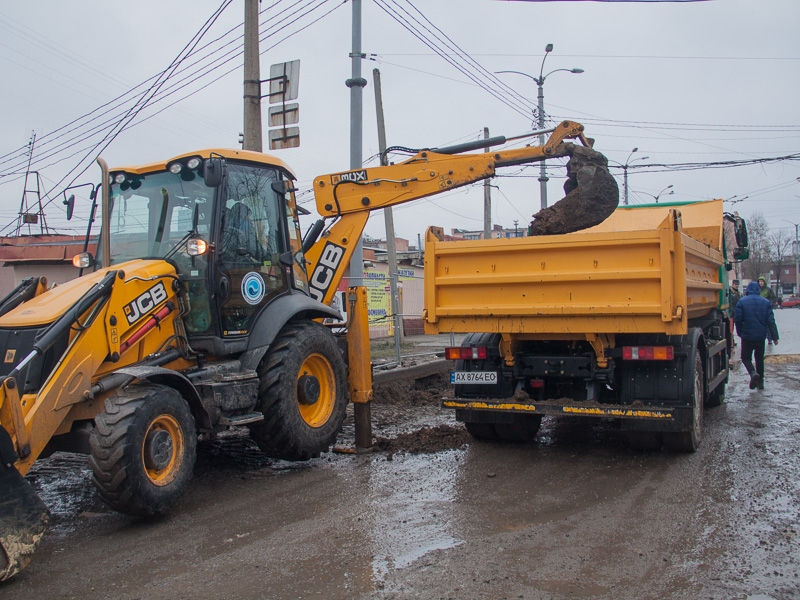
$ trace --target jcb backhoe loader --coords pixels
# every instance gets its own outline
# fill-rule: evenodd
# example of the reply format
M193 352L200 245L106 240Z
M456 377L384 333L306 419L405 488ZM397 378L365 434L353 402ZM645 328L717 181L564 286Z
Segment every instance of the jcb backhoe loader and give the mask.
M114 509L133 516L155 516L170 509L186 489L193 470L198 435L209 437L228 427L246 425L257 444L270 455L291 460L306 460L328 449L340 431L348 401L368 402L371 392L368 342L350 349L350 390L347 364L333 334L319 322L341 314L329 306L371 211L438 193L493 176L496 168L565 156L579 156L580 169L573 168L578 203L598 206L591 219L599 222L617 206L617 190L601 156L591 150L580 125L566 121L554 129L546 145L474 154L458 154L506 141L502 138L437 150L423 150L402 163L318 177L313 183L320 219L302 240L290 169L281 160L256 152L216 149L184 154L165 162L109 170L102 158L102 226L98 255L78 254L74 264L92 272L49 290L43 277L26 281L0 303L0 453L0 581L25 568L43 533L47 519L45 507L23 478L36 459L58 449L86 452L100 496ZM577 138L583 147L564 142Z

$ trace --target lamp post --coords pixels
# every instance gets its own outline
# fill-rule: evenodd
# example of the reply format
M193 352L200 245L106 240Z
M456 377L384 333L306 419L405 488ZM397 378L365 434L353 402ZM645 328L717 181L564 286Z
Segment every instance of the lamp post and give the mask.
M794 223L785 219L785 221L791 224L795 227L795 239L793 245L793 253L795 261L795 286L795 295L800 294L800 241L798 238L798 228L800 227L800 223Z
M659 193L655 195L647 193L648 192L639 192L654 198L655 203L658 203L659 198L663 195L666 190L670 190L671 191L666 195L670 195L674 194L674 190L670 189L674 186L670 184L659 192Z
M630 160L633 153L638 152L638 147L633 148L625 162L622 166L623 167L624 191L624 206L629 204L628 172L628 168L631 163L637 160L645 160L649 158L648 156L640 157Z
M546 74L543 74L544 63L548 55L553 49L553 44L551 43L546 45L545 52L540 69L540 74L538 78L523 72L506 70L502 71L498 71L495 73L514 73L526 76L535 81L538 87L538 127L541 131L545 129L545 123L544 100L543 88L546 78L556 72L563 71L577 74L585 72L579 68L565 69L567 68L556 69ZM545 161L541 161L540 168L540 178L539 176L540 187L541 209L547 208L547 175ZM545 145L545 135L540 133L539 140L541 146Z

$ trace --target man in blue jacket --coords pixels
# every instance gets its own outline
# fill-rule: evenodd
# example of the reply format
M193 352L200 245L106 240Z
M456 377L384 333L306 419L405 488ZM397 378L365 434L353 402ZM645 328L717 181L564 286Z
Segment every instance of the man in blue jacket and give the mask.
M751 281L746 287L746 295L737 302L734 314L734 321L738 335L741 339L741 359L751 377L749 385L750 389L764 389L764 364L765 340L769 337L777 346L779 337L771 302L760 295L760 287L758 281ZM755 369L752 360L753 354L755 354Z

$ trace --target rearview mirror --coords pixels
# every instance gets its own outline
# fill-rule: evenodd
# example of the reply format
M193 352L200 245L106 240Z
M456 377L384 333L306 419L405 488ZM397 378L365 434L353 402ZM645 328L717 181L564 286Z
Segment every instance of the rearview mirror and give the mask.
M222 158L209 158L204 161L204 182L206 186L214 188L220 186L222 182L223 176L224 162Z
M749 258L749 249L745 247L738 247L733 250L733 254L734 260L739 261L743 261ZM746 237L746 231L745 234Z
M744 220L738 216L735 217L733 222L734 226L734 230L737 246L741 249L745 250L749 245L748 234L746 224Z
M75 198L74 193L62 202L66 207L66 218L68 221L72 219L74 208Z

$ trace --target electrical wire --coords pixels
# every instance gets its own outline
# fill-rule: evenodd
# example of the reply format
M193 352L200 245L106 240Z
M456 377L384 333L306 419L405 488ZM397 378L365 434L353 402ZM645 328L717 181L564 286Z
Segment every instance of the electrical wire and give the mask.
M243 49L238 49L215 59L217 64L207 65L209 64L202 65L201 68L167 86L159 86L160 94L158 88L151 96L159 101L171 96L179 91L184 91L189 83L194 83L200 81L204 77L242 55ZM289 24L295 23L310 14L330 1L331 0L317 0L314 2L302 2L298 0L288 9L283 10L268 18L265 22L272 20L277 20L277 23L267 28L267 33L261 36L261 40L263 41L286 29ZM295 35L321 20L337 9L346 2L343 1L316 18L294 30L286 33L276 42L270 46L262 50L260 54L263 54L289 38ZM116 135L134 125L146 121L186 98L199 92L202 88L198 88L184 94L181 97L146 117L138 119L135 124L132 117L123 123ZM239 63L215 78L210 82L206 81L203 82L203 88L236 70L240 67ZM146 81L152 81L166 74L169 75L166 79L174 78L174 74L178 72L177 65L170 71L166 70ZM199 49L195 46L184 58L184 60L190 56L197 53ZM86 148L72 152L68 157L72 157L87 149ZM114 118L110 119L104 123L113 122L119 118L117 114ZM216 39L219 39L238 28L234 28ZM198 64L203 59L199 59L190 64L189 66ZM88 167L87 167L73 179L73 183ZM81 141L92 138L90 136L84 135ZM274 10L280 0L269 8ZM290 18L292 16L298 16L294 21ZM65 158L60 158L56 163L67 159ZM138 115L142 107L133 116ZM92 145L88 148L96 148L96 145ZM55 198L53 198L46 204L49 204ZM228 0L225 5L229 4L231 0ZM206 47L213 42L206 43ZM224 45L228 45L233 42L228 42ZM213 51L218 53L220 49ZM149 89L153 89L152 83ZM6 177L12 173L7 173ZM62 178L62 184L65 178ZM6 182L0 182L1 185ZM239 40L243 36L239 36Z

